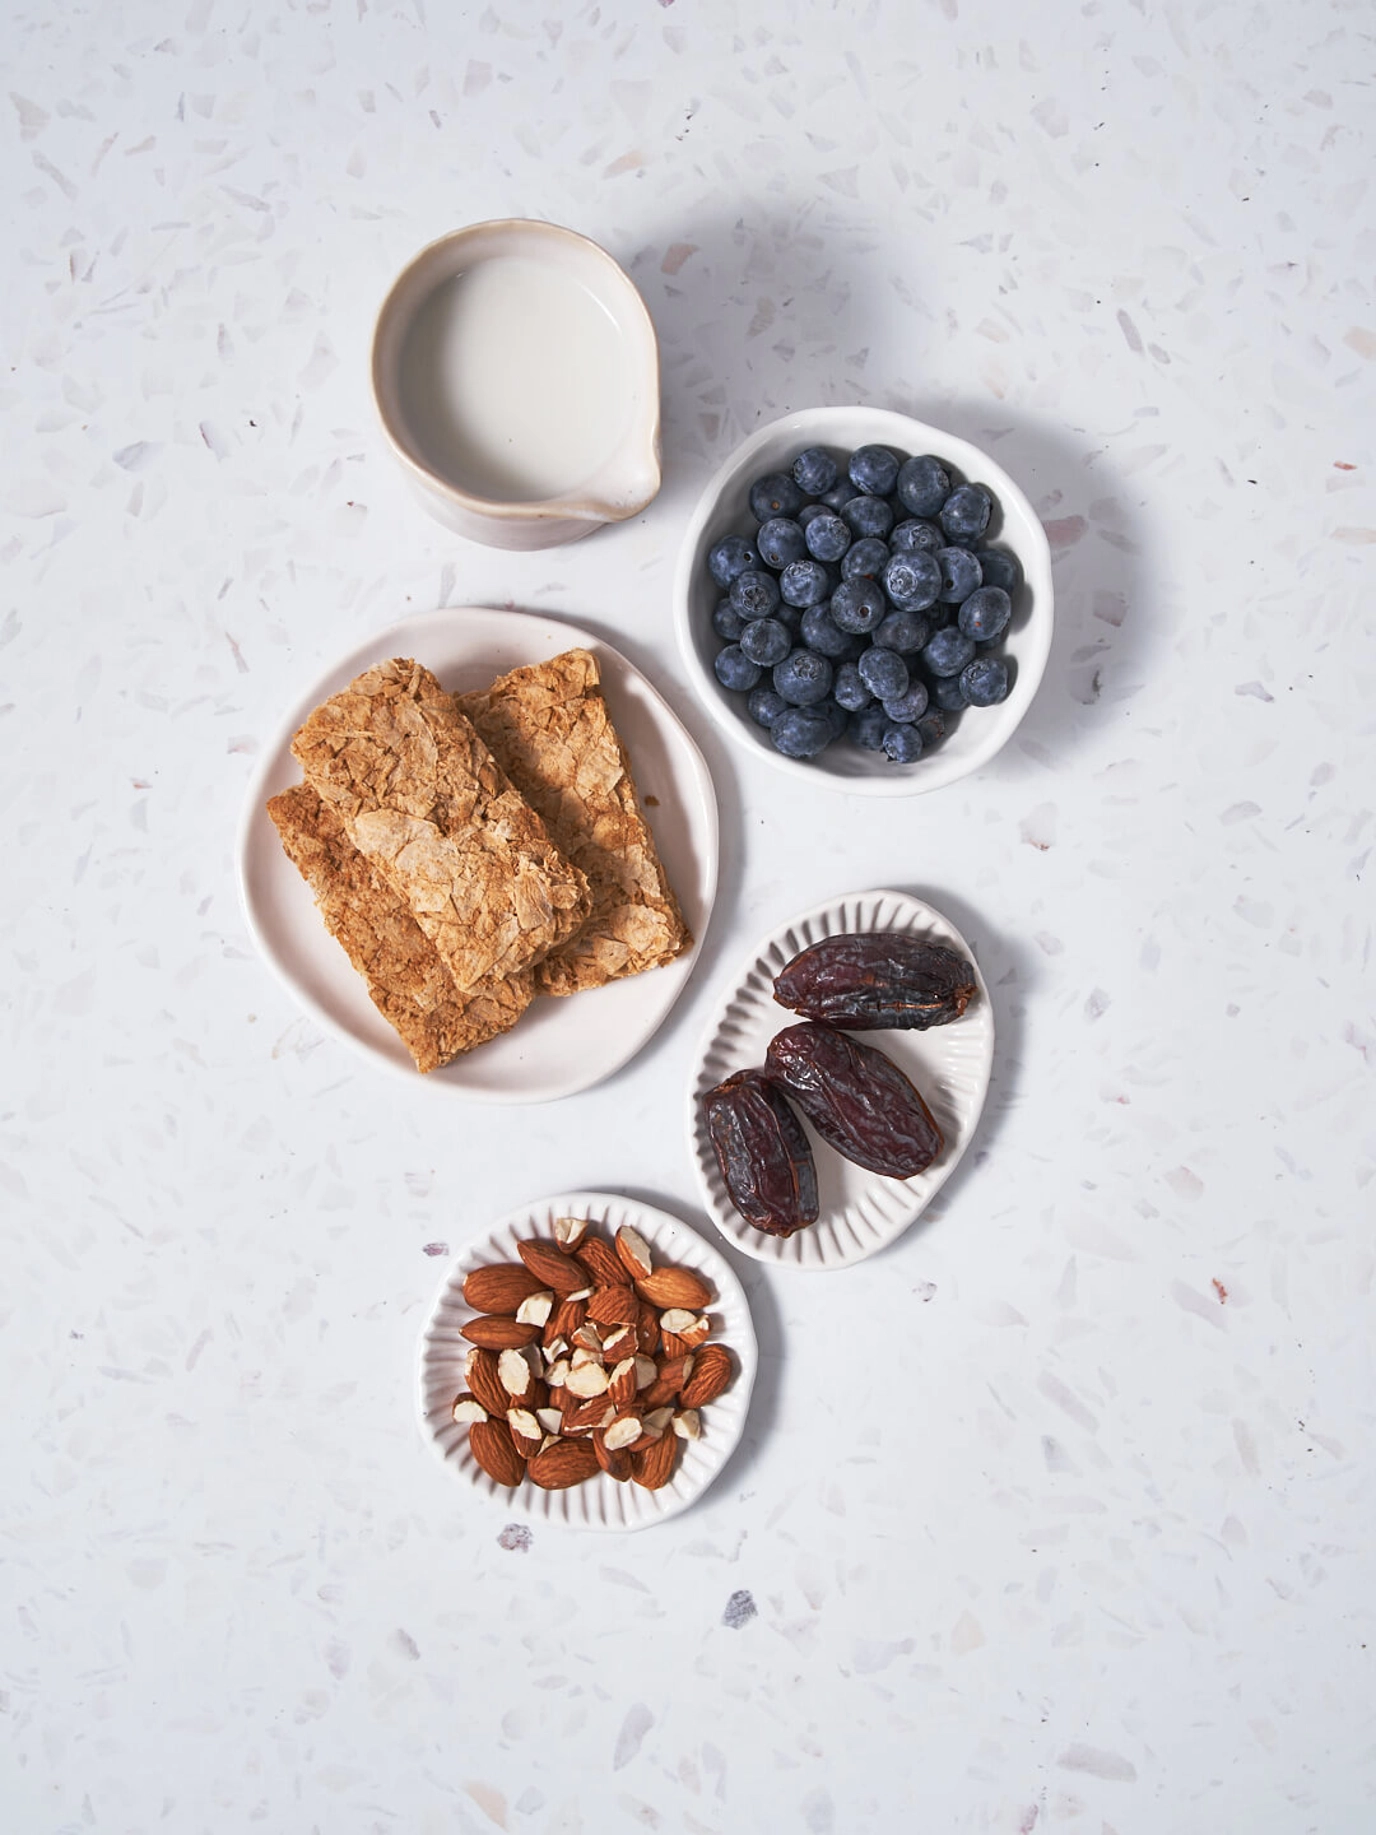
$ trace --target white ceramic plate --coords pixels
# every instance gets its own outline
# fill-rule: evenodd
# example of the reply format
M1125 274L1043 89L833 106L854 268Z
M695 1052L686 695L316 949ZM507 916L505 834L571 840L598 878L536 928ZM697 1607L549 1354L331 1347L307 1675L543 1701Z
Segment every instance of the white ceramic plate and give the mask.
M883 408L838 405L798 410L755 431L733 451L704 490L684 536L674 586L675 616L685 661L708 710L732 740L771 765L814 784L854 794L901 796L941 788L982 767L1006 744L1029 707L1043 675L1053 632L1053 587L1049 547L1043 527L1022 489L990 456L968 442L905 415ZM755 524L748 507L749 486L759 476L788 466L800 451L814 444L844 452L873 441L910 455L932 453L972 482L986 484L997 500L997 519L988 539L1014 551L1025 577L1013 596L1013 618L1001 651L1015 662L1016 674L1008 699L994 708L966 710L943 742L918 761L901 766L843 740L806 762L787 758L775 749L766 731L748 718L744 695L726 690L715 677L714 662L720 646L710 621L720 593L705 567L708 551L724 534L750 532Z
M714 901L718 861L717 805L710 776L699 750L672 710L634 667L608 644L576 627L535 614L463 607L418 615L379 633L338 662L297 701L269 740L249 791L239 839L238 866L247 924L263 954L301 1004L328 1030L375 1063L432 1090L490 1102L529 1103L550 1100L589 1088L620 1068L657 1031L691 974ZM612 718L630 754L644 811L696 945L671 964L567 998L538 997L512 1030L424 1077L418 1074L401 1040L375 1010L363 982L319 918L310 891L283 851L264 806L268 798L302 778L289 744L310 711L372 664L398 655L418 659L453 693L486 686L502 672L546 659L572 647L585 647L597 656Z
M923 902L896 891L852 894L803 913L764 938L718 1006L705 1032L689 1094L689 1137L708 1211L720 1232L739 1250L773 1266L811 1271L841 1268L874 1254L905 1232L945 1182L973 1138L986 1094L993 1059L994 1027L988 989L968 946L951 923ZM943 1134L944 1150L927 1172L907 1180L887 1179L850 1163L808 1129L816 1160L820 1205L818 1221L783 1240L756 1230L739 1215L728 1198L704 1120L700 1097L735 1071L762 1063L773 1035L801 1018L773 1000L773 979L798 952L828 936L871 930L904 930L958 950L974 964L978 994L960 1020L924 1031L884 1030L851 1035L887 1054L919 1089Z
M418 1396L421 1429L448 1472L510 1514L585 1530L630 1531L649 1527L685 1511L716 1478L742 1435L757 1367L757 1345L745 1293L727 1262L712 1245L666 1212L612 1195L584 1192L557 1196L513 1212L459 1254L440 1292L422 1338ZM609 1238L626 1223L641 1233L658 1263L673 1263L698 1272L718 1295L708 1310L714 1326L712 1338L730 1348L738 1369L730 1388L701 1410L702 1436L697 1442L685 1441L674 1476L660 1491L647 1491L632 1482L619 1483L604 1474L568 1490L547 1492L528 1482L514 1490L495 1484L469 1453L467 1429L452 1423L453 1400L465 1389L464 1365L470 1346L459 1330L474 1313L462 1297L463 1281L476 1267L518 1259L517 1242L540 1236L552 1238L555 1218L584 1215Z

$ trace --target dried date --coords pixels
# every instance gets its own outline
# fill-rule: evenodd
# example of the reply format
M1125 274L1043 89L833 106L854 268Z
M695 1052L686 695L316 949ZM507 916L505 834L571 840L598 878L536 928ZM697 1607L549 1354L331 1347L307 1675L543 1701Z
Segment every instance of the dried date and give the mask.
M810 1019L851 1030L896 1029L926 1029L960 1019L977 989L972 965L955 951L904 932L876 931L828 937L795 955L774 980L774 996L780 1004Z
M757 1069L750 1069L734 1075L702 1097L710 1137L731 1202L747 1222L766 1233L786 1238L817 1219L818 1195L814 1160L804 1129L782 1092Z
M885 1177L908 1178L926 1169L942 1150L943 1138L930 1110L912 1083L883 1053L825 1025L808 1022L784 1029L771 1041L766 1060L767 1073L786 1088L817 1132L846 1158Z

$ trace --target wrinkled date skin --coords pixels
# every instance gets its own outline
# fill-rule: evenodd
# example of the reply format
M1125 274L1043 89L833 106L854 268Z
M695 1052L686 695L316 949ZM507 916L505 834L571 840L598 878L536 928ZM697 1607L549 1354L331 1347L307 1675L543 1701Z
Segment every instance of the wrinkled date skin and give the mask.
M972 965L955 951L902 932L878 931L829 937L797 954L773 981L777 1002L809 1019L852 1030L893 1029L926 1029L959 1019L977 990Z
M926 1169L942 1150L943 1140L939 1128L918 1091L885 1054L824 1025L809 1022L787 1028L774 1037L767 1054L767 1072L786 1088L818 1133L847 1159L885 1177L908 1178Z
M768 1234L787 1237L816 1220L819 1211L815 1164L805 1131L784 1096L758 1069L738 1072L702 1097L710 1136L727 1190L736 1209L750 1224Z

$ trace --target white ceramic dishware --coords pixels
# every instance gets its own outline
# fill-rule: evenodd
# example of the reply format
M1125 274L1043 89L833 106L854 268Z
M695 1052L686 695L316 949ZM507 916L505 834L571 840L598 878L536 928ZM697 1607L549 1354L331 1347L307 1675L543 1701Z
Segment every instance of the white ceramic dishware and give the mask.
M973 1139L985 1098L993 1060L994 1024L988 988L970 949L951 922L922 901L903 893L883 890L845 895L797 915L765 937L726 987L706 1027L689 1086L688 1135L706 1207L719 1232L739 1250L774 1267L828 1272L867 1258L902 1235L943 1186ZM749 1225L730 1202L706 1125L700 1098L734 1072L762 1063L771 1038L801 1017L774 1001L772 980L797 953L826 937L873 930L903 930L959 951L973 964L977 993L960 1019L925 1031L886 1030L854 1033L855 1040L884 1052L915 1083L943 1134L944 1149L926 1172L906 1180L881 1177L850 1162L808 1130L814 1148L820 1205L818 1221L786 1238L773 1237Z
M624 1197L579 1191L518 1208L461 1251L444 1280L421 1339L418 1402L421 1431L449 1474L509 1515L582 1530L625 1532L651 1527L685 1511L718 1476L742 1436L757 1368L757 1344L745 1291L726 1260L710 1243L666 1212ZM684 1441L676 1470L668 1484L654 1492L603 1474L566 1490L546 1491L528 1481L513 1489L498 1485L475 1461L468 1445L468 1432L452 1420L453 1401L467 1388L464 1371L469 1345L460 1328L475 1314L463 1299L463 1280L478 1267L518 1259L517 1242L538 1237L551 1239L556 1218L585 1217L610 1239L625 1224L639 1231L658 1263L679 1265L698 1273L716 1292L708 1311L713 1325L712 1340L728 1347L736 1368L731 1386L700 1411L701 1438Z
M627 660L598 637L542 615L477 608L452 608L415 616L376 635L339 660L298 698L267 742L249 788L238 843L239 880L247 923L261 952L301 1005L332 1034L376 1064L433 1093L501 1103L544 1102L591 1087L616 1071L654 1035L691 975L715 896L718 861L717 807L711 779L699 749L665 701ZM309 889L284 853L265 807L267 799L302 778L290 749L292 737L312 710L372 664L394 656L415 657L452 693L484 687L509 669L542 661L576 646L596 654L612 719L629 753L639 795L666 871L696 942L673 963L567 997L538 996L513 1028L425 1076L417 1072L401 1040L373 1006L361 978L321 921Z
M639 292L615 260L589 238L544 222L511 219L466 226L428 245L398 275L379 312L372 350L372 387L384 431L423 507L469 539L506 549L538 549L575 541L603 525L636 516L655 497L661 481L658 348L654 328Z
M1022 490L992 458L968 442L895 411L863 406L831 406L796 411L757 430L736 448L703 491L682 542L674 586L675 618L684 659L710 714L733 741L753 755L812 784L857 794L903 796L941 788L984 766L1007 743L1031 704L1045 668L1053 630L1053 593L1049 546L1040 522ZM808 761L784 757L746 711L746 695L723 688L713 668L721 643L710 622L721 591L707 570L707 555L716 542L732 532L751 536L757 526L748 504L750 484L771 471L786 470L807 447L822 446L839 455L866 444L882 444L906 456L933 454L969 482L987 485L998 505L988 540L1015 552L1025 577L1013 596L1013 617L1001 651L1015 663L1015 678L1007 699L995 707L965 710L941 744L914 762L899 765L842 738Z

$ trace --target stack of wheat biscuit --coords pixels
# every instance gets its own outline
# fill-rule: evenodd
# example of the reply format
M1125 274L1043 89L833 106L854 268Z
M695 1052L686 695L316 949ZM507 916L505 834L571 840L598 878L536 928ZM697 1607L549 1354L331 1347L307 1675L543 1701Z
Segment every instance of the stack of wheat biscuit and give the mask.
M667 963L692 943L640 808L628 758L607 711L595 656L577 648L502 677L485 690L453 697L416 661L395 658L368 670L313 712L292 741L305 780L266 805L286 851L312 890L323 920L365 981L374 1004L400 1035L422 1073L433 1070L512 1027L537 995L565 996Z

